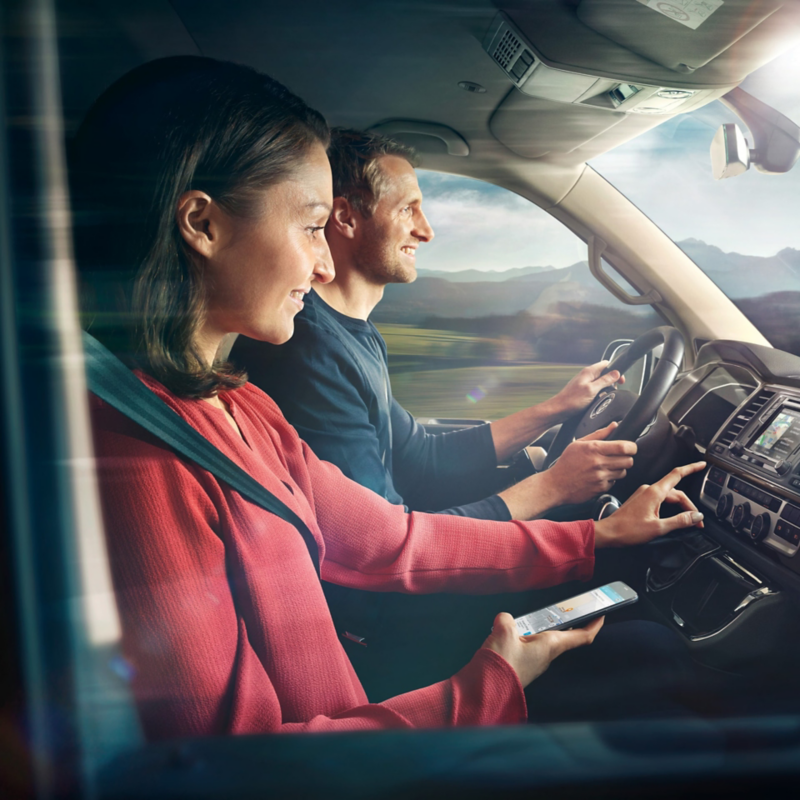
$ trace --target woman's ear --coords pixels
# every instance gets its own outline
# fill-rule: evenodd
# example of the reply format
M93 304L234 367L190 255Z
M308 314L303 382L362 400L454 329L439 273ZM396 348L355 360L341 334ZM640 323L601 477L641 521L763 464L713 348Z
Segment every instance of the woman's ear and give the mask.
M359 216L353 207L345 197L341 196L334 198L332 212L326 227L326 237L332 232L337 233L345 238L351 239L355 237L355 233L359 222Z
M222 211L206 193L196 190L185 192L179 199L176 214L176 223L183 239L191 248L201 255L207 258L213 256L219 245L224 223Z

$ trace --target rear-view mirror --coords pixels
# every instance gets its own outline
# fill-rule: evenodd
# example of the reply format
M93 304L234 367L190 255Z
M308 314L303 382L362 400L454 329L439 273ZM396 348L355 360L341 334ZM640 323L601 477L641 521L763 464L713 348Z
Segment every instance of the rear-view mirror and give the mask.
M742 174L750 167L750 150L744 137L737 124L727 123L720 126L713 139L710 150L713 176L716 181Z

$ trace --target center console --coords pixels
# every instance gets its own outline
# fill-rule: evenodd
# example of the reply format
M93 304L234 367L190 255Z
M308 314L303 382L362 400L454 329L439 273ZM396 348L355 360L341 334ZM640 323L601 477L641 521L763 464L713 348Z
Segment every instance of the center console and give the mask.
M780 643L790 641L791 615L779 584L753 564L778 563L800 573L800 557L796 566L792 561L800 548L800 390L789 387L761 385L731 415L707 446L708 467L701 479L700 504L705 506L708 536L699 533L662 548L647 575L646 590L653 603L696 651L704 651L716 666L735 669L744 662L755 662L781 649ZM761 555L747 558L750 547L761 551Z
M790 558L795 556L800 546L800 392L784 388L765 387L756 391L748 401L728 422L708 448L709 460L715 462L704 477L700 498L702 503L713 511L717 519L740 536L748 538L753 544L770 549Z

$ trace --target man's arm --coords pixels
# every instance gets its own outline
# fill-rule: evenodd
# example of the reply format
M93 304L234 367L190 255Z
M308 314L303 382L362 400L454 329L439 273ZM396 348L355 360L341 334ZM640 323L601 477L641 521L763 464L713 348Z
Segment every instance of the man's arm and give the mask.
M486 424L441 434L431 434L393 399L391 411L393 438L393 468L394 482L406 505L412 510L436 512L483 519L510 520L507 506L492 493L499 487L494 448L490 426Z
M620 381L621 377L617 370L602 376L602 372L608 365L609 361L602 361L583 369L567 383L565 387L553 397L544 402L491 423L491 428L497 460L500 464L528 445L550 428L586 408L596 396L600 390Z

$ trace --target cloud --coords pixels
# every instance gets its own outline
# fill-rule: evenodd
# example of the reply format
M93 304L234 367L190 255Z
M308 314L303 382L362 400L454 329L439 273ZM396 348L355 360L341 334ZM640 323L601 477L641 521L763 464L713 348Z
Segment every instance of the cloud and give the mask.
M435 232L434 242L423 245L418 252L418 266L426 269L452 271L467 269L498 270L528 266L568 266L586 257L586 246L557 220L527 200L505 189L460 176L445 175L419 170L420 184L424 195L423 208Z
M747 173L732 179L715 181L711 174L709 147L714 134L720 123L739 120L718 102L688 116L677 117L630 142L593 160L590 164L645 213L675 241L696 238L730 252L764 256L773 255L785 247L800 248L800 226L796 223L800 206L800 168L783 175L766 175L752 168Z

